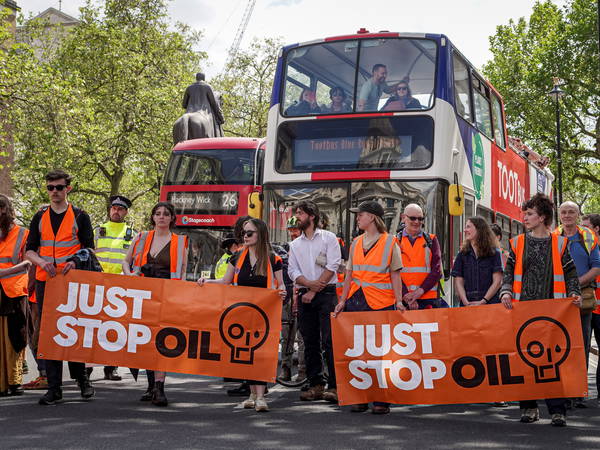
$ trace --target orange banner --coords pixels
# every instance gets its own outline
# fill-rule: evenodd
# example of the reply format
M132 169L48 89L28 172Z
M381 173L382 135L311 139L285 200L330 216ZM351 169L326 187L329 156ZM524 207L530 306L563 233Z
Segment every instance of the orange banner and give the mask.
M66 276L58 275L47 282L46 286L38 354L39 358L75 361L174 372L267 381L274 381L276 375L281 324L281 298L275 290L207 284L200 288L196 283L72 270Z
M345 312L331 319L339 403L343 405L364 403L376 401L398 404L441 404L486 402L587 396L587 373L584 352L579 309L568 300L541 300L515 303L512 311L500 305L414 311Z

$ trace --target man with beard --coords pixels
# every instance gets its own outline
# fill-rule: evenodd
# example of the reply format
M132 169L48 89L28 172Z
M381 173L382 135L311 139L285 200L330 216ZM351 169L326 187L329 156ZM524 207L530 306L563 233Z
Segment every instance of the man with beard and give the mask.
M37 304L41 314L43 310L45 284L48 279L65 274L75 267L75 263L66 260L83 248L94 248L93 230L89 215L84 211L75 207L67 201L67 196L71 189L71 176L62 170L53 170L47 174L45 178L50 199L50 205L40 209L32 218L26 246L26 258L36 266L36 294ZM40 405L53 405L57 402L62 400L62 374L63 362L56 360L45 360L49 389L39 401ZM95 392L85 371L85 364L80 362L69 362L70 376L77 381L81 391L81 396L86 400L94 396Z
M135 234L133 229L125 222L125 218L132 203L129 199L122 195L116 195L109 198L110 203L109 220L95 229L95 239L96 255L104 272L109 273L118 274L122 274L122 262L131 244L131 242ZM122 379L115 366L104 366L104 380L120 381ZM88 376L91 372L92 368L88 367Z
M300 399L307 401L324 399L337 404L337 395L330 321L330 315L333 311L337 302L336 287L336 273L341 262L340 246L334 233L320 228L320 214L318 206L310 201L302 201L294 208L299 228L302 232L301 236L290 243L290 251L288 272L291 280L298 286L299 316L299 326L305 345L305 355L309 389L301 394ZM328 388L326 392L323 371L322 350L324 354L328 371Z

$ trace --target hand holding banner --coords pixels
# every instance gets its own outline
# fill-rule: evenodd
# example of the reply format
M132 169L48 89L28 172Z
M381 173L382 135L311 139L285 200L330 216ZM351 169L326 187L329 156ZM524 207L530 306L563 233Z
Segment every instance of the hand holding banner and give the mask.
M72 270L66 275L58 275L47 282L46 287L38 357L45 359L67 360L118 366L144 368L163 371L269 381L274 381L277 368L279 336L281 327L281 299L275 290L210 284L200 288L196 283Z
M376 401L400 404L439 404L487 402L585 396L587 391L587 378L579 312L570 299L517 302L510 311L500 305L487 305L478 307L422 310L402 313L397 311L363 312L345 312L331 319L339 400L342 405L364 403Z

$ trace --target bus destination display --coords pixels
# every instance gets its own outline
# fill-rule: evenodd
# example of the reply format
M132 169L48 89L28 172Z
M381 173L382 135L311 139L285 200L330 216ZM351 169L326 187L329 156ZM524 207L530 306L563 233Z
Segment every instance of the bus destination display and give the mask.
M239 192L169 192L166 199L174 205L177 214L200 215L234 215L238 213Z

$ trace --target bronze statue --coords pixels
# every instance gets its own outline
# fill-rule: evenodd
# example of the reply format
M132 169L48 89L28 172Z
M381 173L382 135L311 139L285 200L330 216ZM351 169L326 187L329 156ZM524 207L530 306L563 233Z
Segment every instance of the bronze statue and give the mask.
M187 110L175 123L173 130L173 136L174 144L189 139L211 137L222 137L223 133L221 125L225 122L220 105L210 85L204 81L205 77L203 73L197 73L196 76L197 81L186 88L183 99L182 106Z

